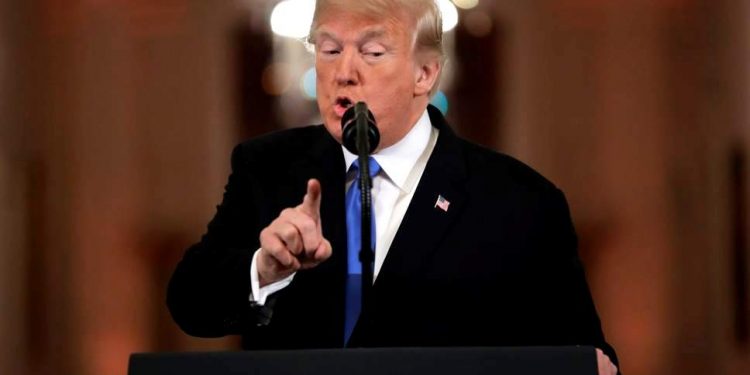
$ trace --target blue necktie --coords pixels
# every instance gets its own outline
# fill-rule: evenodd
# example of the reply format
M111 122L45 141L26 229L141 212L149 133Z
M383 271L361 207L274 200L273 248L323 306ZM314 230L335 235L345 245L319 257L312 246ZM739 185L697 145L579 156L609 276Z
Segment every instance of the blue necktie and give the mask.
M348 272L346 285L345 308L345 319L344 344L348 342L360 314L362 293L362 269L359 257L359 251L361 247L361 190L359 184L359 160L355 160L351 167L356 176L346 195L347 233ZM381 170L374 158L369 157L370 176L373 177ZM375 226L375 216L373 212L371 224L371 247L374 252L376 235Z

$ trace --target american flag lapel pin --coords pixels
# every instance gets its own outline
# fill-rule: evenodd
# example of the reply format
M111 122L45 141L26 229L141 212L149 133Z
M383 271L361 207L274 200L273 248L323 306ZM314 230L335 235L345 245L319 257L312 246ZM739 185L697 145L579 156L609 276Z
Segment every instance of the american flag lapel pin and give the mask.
M450 204L451 203L447 200L441 195L439 195L435 204L434 208L439 208L446 212L447 212Z

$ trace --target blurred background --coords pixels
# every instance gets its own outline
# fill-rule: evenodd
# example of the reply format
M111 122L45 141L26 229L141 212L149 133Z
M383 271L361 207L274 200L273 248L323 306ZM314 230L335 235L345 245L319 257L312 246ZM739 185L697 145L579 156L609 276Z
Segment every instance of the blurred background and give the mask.
M238 349L237 339L206 340L187 337L174 326L164 305L165 284L185 248L199 239L219 202L229 170L230 149L243 139L280 128L317 123L312 57L303 45L305 0L280 4L273 0L0 0L0 374L125 374L130 352ZM750 0L455 0L455 7L446 0L448 63L437 102L461 135L516 157L546 175L567 194L580 240L580 250L608 340L616 347L625 374L748 374L750 361L750 251L748 244L750 117Z

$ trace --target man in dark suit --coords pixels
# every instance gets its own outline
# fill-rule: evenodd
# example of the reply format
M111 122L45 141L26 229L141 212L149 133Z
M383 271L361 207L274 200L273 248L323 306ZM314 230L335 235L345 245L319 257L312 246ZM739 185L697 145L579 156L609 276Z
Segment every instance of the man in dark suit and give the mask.
M455 136L437 109L428 106L442 68L442 36L440 16L433 0L318 0L310 40L315 47L319 108L325 124L279 132L240 144L232 154L232 172L221 204L201 241L188 250L170 280L167 303L176 322L189 334L208 338L242 333L244 347L265 349L376 346L465 346L592 345L599 348L599 373L616 373L617 357L605 340L577 252L576 237L565 198L555 186L521 162L469 143ZM358 235L348 213L353 204L346 193L355 189L356 157L341 147L341 124L343 113L357 101L367 101L377 121L382 141L370 160L373 177L375 276L365 310L352 312L349 282L357 273L351 242Z

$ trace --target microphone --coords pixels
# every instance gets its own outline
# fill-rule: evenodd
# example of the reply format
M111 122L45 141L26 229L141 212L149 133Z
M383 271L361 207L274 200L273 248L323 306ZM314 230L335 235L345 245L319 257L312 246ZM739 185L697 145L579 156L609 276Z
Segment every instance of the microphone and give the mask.
M380 136L374 116L367 106L365 102L358 102L344 113L341 123L342 125L342 143L347 150L356 155L360 155L360 147L365 155L369 155L379 146ZM358 140L358 134L366 134L366 136Z
M374 116L364 102L358 102L344 113L342 120L342 143L347 150L358 156L360 172L358 181L353 182L358 184L360 188L361 224L361 239L359 253L359 259L361 263L361 311L366 311L365 307L369 302L373 279L374 250L371 243L371 237L376 234L371 233L372 213L372 200L371 191L372 183L369 170L369 156L378 146L380 139L380 135L376 125Z

